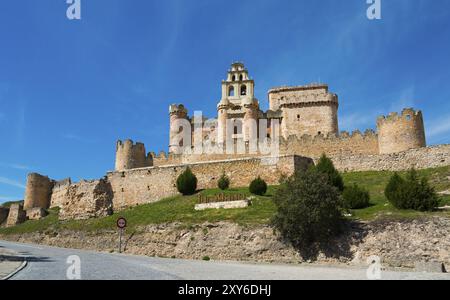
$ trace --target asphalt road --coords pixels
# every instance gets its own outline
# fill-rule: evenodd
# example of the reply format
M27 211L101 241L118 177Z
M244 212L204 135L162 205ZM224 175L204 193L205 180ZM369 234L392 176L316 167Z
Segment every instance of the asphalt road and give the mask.
M75 263L72 259L70 263L66 262L70 256L76 255L80 258L79 273L82 280L99 279L107 279L120 280L124 279L147 280L165 279L208 280L252 280L337 279L367 279L366 269L326 267L320 266L257 264L230 262L198 261L175 259L154 258L142 256L102 253L80 250L58 248L39 245L23 244L0 241L0 247L15 250L28 261L27 267L11 278L12 280L33 279L40 280L44 279L65 280L69 269L69 275L78 274L73 272ZM450 279L450 274L433 274L406 272L400 272L382 271L381 279Z

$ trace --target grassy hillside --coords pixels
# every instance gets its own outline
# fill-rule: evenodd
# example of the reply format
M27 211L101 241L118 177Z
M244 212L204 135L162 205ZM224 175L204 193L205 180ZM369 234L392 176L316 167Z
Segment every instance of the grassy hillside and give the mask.
M0 228L0 234L6 234L56 230L61 229L68 229L90 231L95 231L101 229L115 229L115 223L118 216L127 218L130 230L134 230L139 226L151 224L159 224L169 222L178 222L184 226L188 226L198 223L224 221L231 221L243 225L268 224L275 211L275 207L271 199L277 187L269 187L267 195L263 197L258 197L253 201L253 205L245 209L217 210L195 211L194 206L197 201L197 195L191 196L179 196L162 200L156 203L138 206L116 213L112 216L102 218L79 221L68 221L62 222L58 221L58 209L50 210L50 215L42 220L36 221L29 221L12 228ZM394 208L388 203L384 196L384 188L393 172L354 172L342 174L347 185L356 183L370 191L371 197L371 206L365 209L352 211L352 219L371 220L378 218L406 218L425 217L437 215L450 217L450 211L441 212L425 213L413 211L401 211ZM430 169L420 171L421 175L427 176L437 191L450 190L450 167ZM228 190L227 193L248 193L247 187ZM216 194L222 191L215 189L199 192L206 195ZM450 205L450 196L444 196L442 200L442 205Z
M24 201L22 200L19 201L13 201L5 202L1 204L0 205L4 207L9 207L14 204L22 204L22 206Z

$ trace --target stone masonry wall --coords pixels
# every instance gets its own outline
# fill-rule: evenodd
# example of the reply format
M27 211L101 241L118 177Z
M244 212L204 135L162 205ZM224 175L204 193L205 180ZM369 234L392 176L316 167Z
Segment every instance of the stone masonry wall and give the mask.
M231 186L238 187L249 185L252 180L260 175L269 184L277 184L282 174L287 175L291 175L296 169L300 170L305 169L312 163L311 159L295 156L286 156L280 157L276 164L269 164L268 159L260 158L253 158L229 160L225 161L203 162L186 165L178 165L137 169L120 172L110 172L107 176L108 180L111 184L114 197L113 201L115 210L135 205L154 202L166 197L177 195L176 182L177 177L189 166L198 179L198 189L217 188L217 181L224 171L229 177L231 182Z
M10 208L6 226L9 227L17 225L24 222L26 219L26 213L23 208L24 207L20 204L12 204Z
M70 178L55 182L52 192L50 206L51 208L56 207L62 207L63 204L66 200L68 196L69 188L70 187L72 183Z
M27 210L32 208L39 207L46 209L50 207L50 201L53 185L54 182L47 177L36 173L32 173L28 175L24 203L24 209Z
M3 207L0 206L0 225L7 220L9 212L9 208Z
M279 149L281 155L297 155L314 158L318 158L324 153L329 156L340 155L376 155L379 153L378 146L378 140L377 135L373 130L368 130L364 133L357 131L350 133L344 131L338 136L331 134L326 136L322 135L310 136L312 135L304 135L300 137L296 136L291 136L287 139L281 138ZM154 153L151 154L155 166L174 165L188 163L222 160L233 159L240 159L250 157L260 157L265 156L260 154L249 154L247 150L247 153L241 154L226 154L176 155L172 154L166 155L163 151L157 155Z
M417 169L433 168L446 166L450 166L450 145L438 145L424 148L414 149L398 153L379 155L364 155L358 154L347 156L349 155L335 155L331 157L337 169L341 171L380 171L384 170L395 171L407 170L413 167Z
M317 158L325 153L329 156L338 155L353 155L357 154L364 155L374 155L378 154L378 141L376 133L368 129L363 135L360 131L356 131L351 134L347 132L342 132L339 136L331 135L325 136L321 135L313 136L306 135L301 137L293 136L289 137L287 140L282 139L280 143L280 153L287 155L300 155L308 157Z
M383 116L377 119L377 124L379 135L379 142L380 154L396 153L410 149L420 148L426 146L425 133L422 111L416 111L412 109L404 109L401 114L393 113L386 117Z
M109 215L113 213L112 200L112 192L111 185L104 178L99 180L91 181L82 181L78 183L70 185L68 190L67 197L62 204L59 216L61 220L72 219L86 219L94 217L101 217Z

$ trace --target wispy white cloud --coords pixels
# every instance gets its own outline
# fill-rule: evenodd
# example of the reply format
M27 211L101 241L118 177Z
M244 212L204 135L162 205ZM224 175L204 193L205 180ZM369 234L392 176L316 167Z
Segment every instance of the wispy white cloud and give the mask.
M61 135L62 138L68 140L85 143L92 143L95 141L90 139L89 139L79 135L71 133L65 133Z
M26 186L22 183L18 181L13 180L5 177L0 177L0 184L3 184L19 188L24 189L25 189Z
M367 114L359 113L351 113L340 117L339 121L339 125L342 130L346 130L349 131L353 130L358 129L363 126L369 126L375 122L375 117Z
M404 108L413 107L415 106L415 86L412 85L403 89L398 95L394 95L393 102L391 102L390 108L389 112L398 112L404 109Z
M23 198L22 196L4 196L0 195L0 202L16 201Z
M427 138L431 143L446 142L450 142L450 113L449 115L436 119L433 120L427 123L426 130Z
M9 163L0 162L0 166L14 169L19 170L31 170L32 168L32 167L25 165L21 164Z

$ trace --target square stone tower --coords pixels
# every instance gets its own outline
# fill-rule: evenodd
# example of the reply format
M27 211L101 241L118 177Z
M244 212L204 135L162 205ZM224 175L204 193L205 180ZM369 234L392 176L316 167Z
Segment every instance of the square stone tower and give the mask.
M338 95L328 92L328 85L322 84L312 84L304 86L284 87L274 88L269 91L269 105L271 111L281 111L282 116L281 133L284 138L294 135L298 136L307 135L313 136L320 135L328 136L329 134L338 135L339 130L337 113L338 109Z

